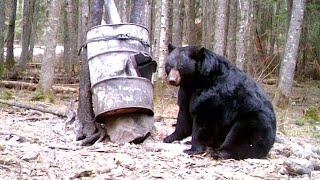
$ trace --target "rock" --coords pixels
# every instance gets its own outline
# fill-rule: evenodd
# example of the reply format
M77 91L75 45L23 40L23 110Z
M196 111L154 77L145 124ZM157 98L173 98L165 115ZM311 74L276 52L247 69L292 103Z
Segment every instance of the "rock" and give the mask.
M109 119L105 121L105 129L110 139L110 141L118 143L125 143L133 141L139 138L143 138L149 133L150 133L154 124L154 120L153 116L151 116L144 114L127 114L129 115L124 115L120 117L116 117L110 118Z
M296 158L288 158L284 163L284 164L286 168L288 173L294 175L300 175L309 174L314 170L314 166L313 162L310 161L306 159Z
M29 162L29 161L37 159L40 153L38 152L36 152L31 150L29 151L24 153L21 157L22 160Z
M320 179L320 171L313 171L312 170L310 179Z
M303 158L310 159L308 158L316 156L316 153L313 152L317 150L316 149L313 145L308 144L300 145L296 143L291 143L290 147L291 151L295 157Z

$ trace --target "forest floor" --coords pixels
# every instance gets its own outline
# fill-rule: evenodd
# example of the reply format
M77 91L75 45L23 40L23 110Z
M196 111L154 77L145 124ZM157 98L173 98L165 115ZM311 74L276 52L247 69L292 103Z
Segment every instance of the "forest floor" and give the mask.
M141 144L119 144L107 142L103 142L87 147L78 146L75 141L74 124L65 126L66 119L50 114L0 104L0 179L128 179L287 179L291 178L320 179L320 123L308 117L308 112L315 108L319 114L320 96L320 82L306 82L294 87L290 107L286 110L277 109L278 125L283 125L282 132L278 131L276 142L266 159L226 160L214 160L207 154L192 156L185 155L182 151L190 146L180 142L169 144L162 143L162 139L173 131L178 109L176 103L177 89L172 87L163 87L161 93L156 91L155 102L155 123L151 137ZM73 101L77 98L77 94L57 94L54 103L30 102L33 92L22 90L16 90L0 89L0 92L10 92L15 100L26 102L40 106L66 110L68 102ZM267 92L274 90L276 86L268 85L263 85Z

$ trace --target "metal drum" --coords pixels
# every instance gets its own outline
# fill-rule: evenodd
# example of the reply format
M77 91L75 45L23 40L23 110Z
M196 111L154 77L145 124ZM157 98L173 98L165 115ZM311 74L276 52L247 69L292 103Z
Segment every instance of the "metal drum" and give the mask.
M136 76L140 73L131 73L136 70L137 70L130 62L131 57L138 53L142 53L150 56L149 37L148 31L145 27L134 24L112 24L108 25L101 25L91 28L87 33L87 51L91 85L93 107L97 120L110 116L134 112L145 113L153 115L153 87L150 80Z
M92 101L95 102L94 108L96 115L97 122L106 118L104 117L132 113L144 113L153 115L153 87L151 83L148 79L137 77L114 77L101 82L96 84L92 87L92 91L93 97Z

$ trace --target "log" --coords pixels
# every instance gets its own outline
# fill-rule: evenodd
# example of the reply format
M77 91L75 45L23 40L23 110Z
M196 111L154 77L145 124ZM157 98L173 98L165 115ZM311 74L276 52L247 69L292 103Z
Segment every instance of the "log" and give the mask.
M278 79L263 79L262 82L264 84L271 85L275 85L277 83Z
M0 81L0 87L3 87L11 89L23 89L27 90L34 91L37 89L37 84L25 82L17 81ZM67 92L78 93L78 89L76 88L69 87L59 86L54 85L52 88L55 93Z
M66 112L63 112L59 110L50 109L49 107L45 108L41 107L39 107L32 105L29 103L28 104L11 100L4 100L0 99L0 103L5 104L11 106L19 107L21 108L30 109L46 113L48 113L59 116L60 117L67 117L67 116Z

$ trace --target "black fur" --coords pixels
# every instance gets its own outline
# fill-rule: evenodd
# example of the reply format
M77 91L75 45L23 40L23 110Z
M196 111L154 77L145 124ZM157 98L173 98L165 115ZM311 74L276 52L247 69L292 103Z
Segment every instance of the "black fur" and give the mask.
M266 94L255 81L233 65L223 57L216 54L204 48L199 48L192 46L175 48L171 44L169 49L170 53L167 59L165 67L167 74L173 69L178 70L181 77L179 84L180 88L178 94L178 104L180 108L177 120L177 125L174 133L165 138L164 142L171 142L175 140L180 140L192 134L191 149L184 151L190 154L203 153L209 146L212 150L211 155L215 158L229 159L230 158L238 159L251 158L262 158L266 156L274 143L276 131L276 120L273 108Z

